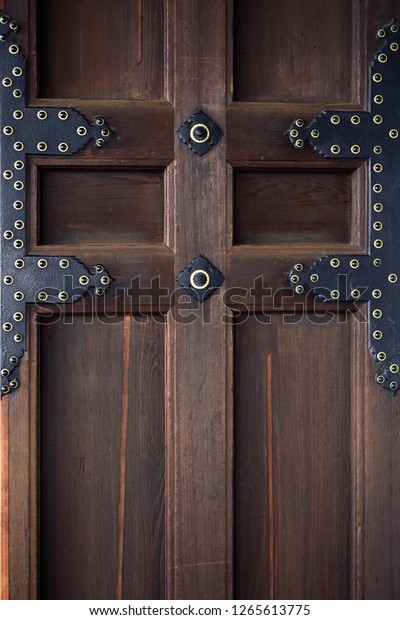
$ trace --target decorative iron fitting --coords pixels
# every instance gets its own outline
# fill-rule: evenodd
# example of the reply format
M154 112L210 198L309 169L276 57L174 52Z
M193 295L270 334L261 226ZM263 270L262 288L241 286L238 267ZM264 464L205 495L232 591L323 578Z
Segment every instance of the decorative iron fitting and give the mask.
M399 205L399 187L395 180L398 176L400 167L400 100L398 96L398 86L400 78L400 24L393 20L389 25L378 31L378 38L383 40L383 45L371 63L370 78L370 111L324 111L307 126L302 118L295 120L286 134L297 149L302 149L307 141L323 156L331 158L368 158L370 162L370 214L369 251L367 255L324 256L307 269L300 262L290 271L289 279L297 294L309 290L325 301L369 301L369 348L382 370L375 377L376 382L394 395L400 384L400 258L398 250L398 234L400 226Z
M210 263L207 258L199 255L190 262L185 269L180 272L176 278L178 283L195 299L201 303L208 297L214 293L216 288L220 287L224 279L224 277L220 271Z
M213 146L219 142L223 135L223 132L216 122L215 122L205 113L201 110L199 110L194 114L182 125L178 131L178 136L192 151L201 156L208 152Z
M102 265L97 265L92 273L75 257L31 256L27 254L28 207L27 172L29 155L71 155L82 149L91 139L101 148L110 138L110 129L102 117L95 117L93 125L77 111L68 108L26 107L26 61L13 37L18 28L18 24L0 12L0 159L1 181L0 185L1 223L0 251L1 313L1 390L2 396L17 388L19 384L18 366L26 348L27 319L27 303L72 303L82 298L89 289L94 288L95 294L103 296L112 279Z

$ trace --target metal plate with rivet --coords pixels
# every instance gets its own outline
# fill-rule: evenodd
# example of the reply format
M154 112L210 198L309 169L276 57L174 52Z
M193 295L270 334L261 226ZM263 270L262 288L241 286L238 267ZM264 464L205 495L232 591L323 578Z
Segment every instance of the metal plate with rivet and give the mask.
M222 284L224 277L220 271L210 263L207 258L200 255L195 258L178 274L177 279L178 283L194 297L197 301L202 302L214 292Z
M223 132L216 122L211 119L208 115L201 110L199 110L194 114L182 125L178 131L178 136L192 151L201 156L208 152L213 146L219 142L223 135Z
M104 268L90 272L87 267L74 257L30 256L26 254L27 240L27 216L28 212L27 171L26 159L31 155L71 155L84 147L90 140L94 140L97 146L103 146L109 139L110 131L102 117L95 117L93 124L74 109L40 108L28 107L26 101L26 61L13 37L18 28L15 22L0 12L0 113L2 130L0 134L1 198L1 229L5 233L0 235L1 303L1 376L2 396L19 387L18 365L26 347L27 332L25 303L72 303L83 297L91 287L103 295L111 280ZM105 285L105 274L109 278Z
M325 301L369 301L370 350L381 368L374 380L393 394L398 390L398 370L400 363L400 258L398 250L398 232L400 228L399 193L397 180L400 168L400 100L398 96L398 86L400 79L400 31L398 22L393 21L378 32L378 38L383 41L383 46L371 62L370 111L324 111L308 125L301 118L294 121L287 132L289 139L296 148L303 148L307 142L324 157L335 158L370 158L370 220L369 251L367 255L347 256L325 256L300 272L294 267L289 274L289 280L297 292L300 285ZM291 278L296 273L299 277L299 282L295 284Z

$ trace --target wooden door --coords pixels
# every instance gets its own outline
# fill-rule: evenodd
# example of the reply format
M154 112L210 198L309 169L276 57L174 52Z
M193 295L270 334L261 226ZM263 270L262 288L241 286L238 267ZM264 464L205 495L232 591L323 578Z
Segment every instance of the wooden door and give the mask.
M116 280L107 295L94 306L91 300L52 315L32 307L29 346L22 363L22 387L2 401L1 435L2 505L2 595L10 598L111 599L218 599L222 598L287 599L399 598L400 426L398 402L373 382L374 363L368 351L365 307L318 306L292 293L285 278L296 261L310 262L327 253L364 253L366 246L368 164L360 160L324 160L311 150L294 151L284 134L294 117L312 118L323 109L367 109L367 65L376 48L375 32L399 12L399 2L356 0L103 0L3 0L2 8L23 25L19 37L30 64L29 93L30 105L70 105L88 115L103 114L116 134L102 152L89 147L72 158L32 158L30 165L30 254L73 254L90 266L102 262ZM208 258L225 276L224 286L200 306L176 285L175 276L199 253ZM224 129L224 138L200 159L176 136L180 125L199 107Z

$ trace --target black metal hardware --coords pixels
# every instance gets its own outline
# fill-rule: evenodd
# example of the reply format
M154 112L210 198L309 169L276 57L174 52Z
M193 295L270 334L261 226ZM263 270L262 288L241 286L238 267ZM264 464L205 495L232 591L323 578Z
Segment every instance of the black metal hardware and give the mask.
M1 390L2 396L19 386L18 367L26 346L26 303L72 303L81 298L93 286L97 295L102 296L112 280L102 265L96 265L93 274L75 257L33 256L27 254L28 180L28 155L71 155L81 149L93 138L99 148L109 141L110 129L102 117L95 117L93 126L78 112L70 108L26 107L26 61L13 37L13 33L18 30L18 25L0 11L0 168L2 177L0 185L1 219L0 253L1 257Z
M223 137L223 132L219 126L205 113L201 110L199 110L194 114L182 125L178 131L179 138L193 151L198 155L201 156L210 150Z
M220 271L215 267L203 256L199 255L190 262L185 269L180 272L176 278L179 284L189 292L192 297L201 303L215 291L222 284L224 277Z
M393 20L390 24L378 31L378 37L385 42L371 63L370 111L329 111L323 112L307 126L301 118L293 122L287 133L295 147L301 149L307 140L323 157L338 158L370 158L370 230L368 255L325 256L306 269L299 263L290 271L289 279L296 292L301 293L308 289L325 301L369 301L370 349L382 370L375 377L378 384L395 394L400 384L400 258L398 250L400 223L400 186L397 180L400 167L400 99L398 95L398 88L400 77L400 24Z

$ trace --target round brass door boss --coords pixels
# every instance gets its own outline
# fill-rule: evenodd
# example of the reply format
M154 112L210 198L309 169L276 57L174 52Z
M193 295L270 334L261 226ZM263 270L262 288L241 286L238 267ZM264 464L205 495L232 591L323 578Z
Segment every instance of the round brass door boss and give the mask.
M210 132L207 126L201 123L197 123L191 128L190 132L190 136L191 140L197 143L203 143L208 140L210 136Z
M193 272L190 276L190 283L192 287L198 290L204 289L208 286L210 281L210 276L205 270L199 269Z

